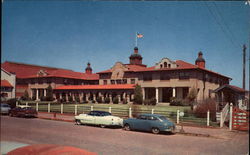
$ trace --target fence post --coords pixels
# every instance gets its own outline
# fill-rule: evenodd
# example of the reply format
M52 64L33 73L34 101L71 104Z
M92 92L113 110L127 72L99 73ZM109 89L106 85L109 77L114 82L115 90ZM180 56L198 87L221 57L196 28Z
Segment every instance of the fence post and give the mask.
M48 103L48 113L50 113L50 103Z
M153 108L151 113L154 114L154 110Z
M38 113L38 102L36 102L36 110Z
M113 112L111 111L111 107L109 107L109 113Z
M93 111L93 106L91 106L91 111Z
M177 121L176 121L178 125L179 123L179 110L177 110Z
M229 125L229 129L232 130L232 125L233 125L232 121L233 117L232 119L233 115L233 105L234 104L230 103L230 116Z
M28 102L26 102L26 108L28 106Z
M63 104L61 104L61 114L63 114Z
M18 101L16 101L16 106L18 106Z
M75 105L75 115L77 115L77 105Z
M129 111L129 118L133 117L132 116L132 110L130 106Z
M224 113L220 112L220 128L224 127L223 126L223 114Z
M210 113L208 109L207 114L207 126L209 126Z

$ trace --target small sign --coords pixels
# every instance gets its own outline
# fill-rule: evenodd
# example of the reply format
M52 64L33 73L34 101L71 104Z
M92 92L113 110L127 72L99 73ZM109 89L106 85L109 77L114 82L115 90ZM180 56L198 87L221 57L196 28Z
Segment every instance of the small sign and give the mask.
M180 112L179 114L182 118L184 116L184 112Z

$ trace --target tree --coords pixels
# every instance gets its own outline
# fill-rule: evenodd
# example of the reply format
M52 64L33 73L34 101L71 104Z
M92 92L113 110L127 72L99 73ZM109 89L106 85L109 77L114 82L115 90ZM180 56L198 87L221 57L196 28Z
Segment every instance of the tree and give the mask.
M20 98L25 101L28 100L29 100L29 95L27 90L26 89L22 97Z
M49 85L47 89L47 93L46 100L49 101L53 101L54 100L53 95L53 91L51 85Z
M135 87L134 92L134 104L142 104L143 100L142 90L141 86L137 84Z
M194 104L194 102L197 96L197 90L194 88L192 88L188 94L187 97L188 101L191 106L192 111L193 110Z

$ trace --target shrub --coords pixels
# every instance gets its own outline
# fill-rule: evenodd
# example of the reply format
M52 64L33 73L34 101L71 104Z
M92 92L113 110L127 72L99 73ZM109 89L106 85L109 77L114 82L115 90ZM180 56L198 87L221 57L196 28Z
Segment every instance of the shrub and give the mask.
M75 96L75 101L79 103L80 103L80 99L79 96Z
M97 102L99 103L103 103L102 99L103 98L98 96L96 99Z
M152 99L146 99L143 101L144 105L156 105L156 99L154 98L150 98Z
M96 101L94 100L92 100L91 103L96 103Z
M110 98L109 97L105 97L105 103L110 103Z
M69 102L72 102L73 101L73 97L71 96L69 96L68 99Z
M187 99L191 102L195 100L197 96L197 90L195 88L191 88L191 89L187 96Z
M54 100L53 95L53 91L51 85L49 85L47 89L48 91L47 92L46 101L53 101Z
M40 101L46 101L46 96L40 96Z
M132 117L138 117L138 116L140 113L140 107L138 105L134 104L133 103L131 108L132 110Z
M136 104L142 104L143 103L143 99L142 90L141 86L137 84L135 87L134 92L134 98L133 103Z
M127 104L127 102L128 104L127 99L123 99L122 104Z
M195 108L193 112L194 112L194 114L196 117L205 118L207 117L207 113L208 109L210 112L210 116L211 120L215 121L216 119L216 101L212 99L207 99L203 101L203 103L198 104L196 108Z
M119 100L118 97L115 97L113 100L114 105L115 104L118 104Z
M143 101L144 105L150 105L150 99L146 99Z
M182 101L183 100L175 97L171 97L170 102L170 106L183 106Z
M22 97L21 95L21 100L27 101L30 100L29 95L27 90L26 89L24 93Z

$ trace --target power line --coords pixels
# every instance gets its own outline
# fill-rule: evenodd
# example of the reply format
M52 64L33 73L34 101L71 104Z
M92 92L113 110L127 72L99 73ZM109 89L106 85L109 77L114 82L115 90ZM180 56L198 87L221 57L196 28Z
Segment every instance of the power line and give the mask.
M240 46L236 44L230 36L229 37L227 32L219 21L216 16L216 14L214 14L212 10L208 4L206 4L208 3L204 1L204 2L210 13L214 18L216 22L220 27L224 34L225 34L226 38L230 38L229 39L233 45L237 48L238 48L238 46L241 48L241 46Z

